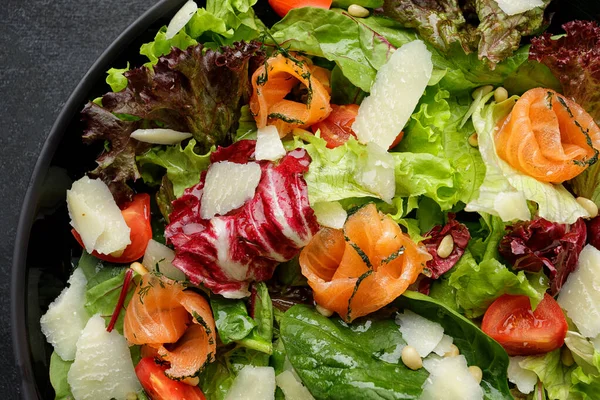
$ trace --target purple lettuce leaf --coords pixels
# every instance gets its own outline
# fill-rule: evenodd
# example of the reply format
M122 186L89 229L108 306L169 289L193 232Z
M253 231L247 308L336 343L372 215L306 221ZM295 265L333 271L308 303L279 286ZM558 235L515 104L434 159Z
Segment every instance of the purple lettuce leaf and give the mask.
M571 225L554 223L541 218L537 218L532 221L521 222L507 228L508 232L500 242L499 249L500 254L517 270L536 272L544 271L550 279L550 294L554 296L558 293L570 273L575 270L580 253L586 243L587 231L585 222L581 218Z
M129 198L132 192L126 183L141 177L135 163L135 156L140 154L149 147L130 139L131 132L140 127L163 127L193 134L199 152L206 152L212 145L229 143L235 130L241 104L246 103L250 93L249 78L251 59L256 58L263 59L259 43L247 43L236 43L230 47L224 47L218 51L204 48L201 44L182 50L175 48L167 55L160 58L154 67L141 67L126 72L127 86L123 91L108 93L101 98L102 107L89 103L83 110L82 117L87 126L84 137L85 141L105 140L109 142L109 151L102 154L98 160L99 166L93 173L107 183L120 200Z
M448 221L444 226L438 225L432 228L429 232L425 234L426 239L422 242L433 258L427 262L426 268L430 273L430 278L437 279L446 272L450 270L458 261L464 253L471 236L467 227L463 224L457 221L454 214L450 213L448 216ZM438 254L438 248L443 239L446 235L451 235L454 242L454 248L448 257L442 259Z

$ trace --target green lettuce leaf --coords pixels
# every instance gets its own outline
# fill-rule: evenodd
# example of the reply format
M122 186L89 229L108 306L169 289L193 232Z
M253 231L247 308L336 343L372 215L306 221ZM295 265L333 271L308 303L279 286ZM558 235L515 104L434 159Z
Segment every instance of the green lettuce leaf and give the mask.
M383 6L384 2L383 0L334 0L331 7L338 8L343 8L347 9L350 5L355 4L362 6L362 7L375 9Z
M181 50L185 50L189 47L198 44L198 42L188 35L185 30L182 30L176 34L173 38L169 39L166 38L166 25L157 32L154 41L143 44L140 49L140 54L146 56L150 61L143 65L149 68L156 64L161 56L167 55L171 52L172 48L177 48Z
M495 258L486 259L478 264L468 249L454 267L448 280L448 285L456 289L456 302L461 308L466 316L470 318L476 318L482 315L495 299L504 294L525 295L529 297L533 310L543 298L547 287L535 287L531 284L523 271L516 274L512 272Z
M53 352L50 359L49 374L50 382L55 392L55 400L65 400L74 399L67 379L68 372L74 361L64 361L54 352Z
M200 155L195 152L196 141L192 138L183 149L180 143L174 146L155 146L145 153L136 158L141 174L142 178L146 184L152 185L156 185L160 184L165 173L172 185L174 194L176 198L180 197L185 189L195 185L199 182L201 173L207 169L210 163L210 154L214 147L206 154Z
M272 27L271 31L274 39L282 46L291 50L302 51L310 55L325 58L336 63L346 77L351 83L364 91L369 92L377 71L386 61L390 51L417 38L411 31L402 29L396 22L379 17L373 16L357 19L338 9L334 10L306 7L291 10L284 18Z
M96 258L84 251L77 266L82 269L87 280L86 291L86 300L85 307L90 315L100 314L105 320L107 324L110 320L115 309L123 285L125 274L127 269L120 265L109 263ZM123 309L120 313L114 328L123 335L123 325L125 313ZM135 285L131 285L124 303L124 308L128 304L134 292Z
M558 349L542 355L525 357L519 364L522 368L535 372L543 384L550 400L573 400L582 398L569 393L572 387L571 376L573 372L577 367L575 365L568 367L561 362L561 350Z
M522 210L520 218L525 220L530 217L528 209L527 200L537 203L539 216L553 222L571 224L581 217L585 217L587 213L563 185L555 185L539 181L514 169L497 155L496 148L493 137L494 129L500 120L509 114L517 99L516 95L500 103L493 102L489 105L484 105L493 95L489 94L478 104L473 115L473 123L478 136L479 146L486 169L485 179L479 190L479 197L467 204L466 210L482 212L503 217L506 206L503 202L511 201L511 209Z
M127 79L124 75L125 72L129 71L129 62L126 67L122 69L114 68L114 67L108 70L107 73L106 83L110 85L112 92L117 92L122 90L126 88L127 84Z
M241 140L255 140L257 137L257 126L254 118L250 110L249 105L245 105L241 107L241 113L240 117L238 121L238 127L235 135L234 142Z
M405 135L397 150L418 153L428 153L440 158L448 160L450 164L457 173L453 175L456 181L455 186L458 191L456 195L458 200L466 203L478 195L478 189L484 179L485 173L485 168L479 151L468 143L469 136L473 133L474 129L469 120L466 124L461 124L472 101L469 94L465 92L459 95L451 95L449 91L442 89L438 85L428 87L404 131Z

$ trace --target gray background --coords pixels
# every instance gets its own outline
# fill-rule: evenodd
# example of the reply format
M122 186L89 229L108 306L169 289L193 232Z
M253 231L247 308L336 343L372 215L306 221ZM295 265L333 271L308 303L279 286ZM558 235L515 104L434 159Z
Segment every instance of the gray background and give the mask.
M1 0L0 12L0 236L0 399L20 399L19 380L14 360L11 335L9 280L16 227L22 203L35 162L52 125L63 105L84 74L107 46L131 23L159 0Z

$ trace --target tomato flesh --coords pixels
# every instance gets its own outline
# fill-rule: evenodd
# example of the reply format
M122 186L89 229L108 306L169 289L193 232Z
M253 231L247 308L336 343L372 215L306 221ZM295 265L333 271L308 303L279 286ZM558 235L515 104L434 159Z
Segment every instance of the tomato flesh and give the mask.
M269 0L269 4L273 9L280 17L284 17L291 9L305 7L314 7L327 9L331 8L332 0Z
M129 263L140 259L144 254L149 240L152 239L152 231L150 213L150 196L145 193L134 195L133 200L124 207L121 212L127 225L130 229L130 237L131 243L126 247L121 255L117 257L107 254L101 254L95 251L91 253L96 257L103 260L115 263ZM80 245L84 247L83 243L79 234L73 228L72 233Z
M168 367L157 364L152 357L146 357L141 359L135 369L136 374L146 393L152 400L207 400L199 387L189 385L180 381L173 380L167 377L164 372Z
M327 148L335 148L341 146L352 137L356 138L356 134L352 131L352 126L358 113L359 108L358 104L338 105L331 104L332 111L326 119L311 126L313 133L316 133L319 129L321 138L325 140L327 144ZM400 143L403 138L404 134L402 130L395 139L389 149L391 149Z
M518 296L505 294L494 301L485 313L481 327L484 332L502 345L509 355L513 356L522 355L531 355L549 352L562 346L568 328L566 319L558 303L550 295L545 294L543 299L533 312L530 303L528 296Z
M311 126L312 131L316 133L319 129L321 138L325 140L328 148L334 148L343 145L352 136L356 137L355 133L352 130L352 126L358 113L359 106L355 104L343 105L332 105L332 111L326 119Z

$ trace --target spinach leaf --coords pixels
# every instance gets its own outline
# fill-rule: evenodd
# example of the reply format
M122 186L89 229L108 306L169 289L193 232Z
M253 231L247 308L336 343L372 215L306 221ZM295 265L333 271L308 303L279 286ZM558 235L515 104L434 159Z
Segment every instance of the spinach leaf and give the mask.
M272 354L273 348L272 342L273 334L273 308L266 284L262 282L253 285L250 308L253 319L249 314L245 303L241 300L226 299L219 296L213 296L211 299L211 305L215 319L215 324L221 340L224 344L235 342L244 347L268 354Z
M119 298L127 269L120 265L105 262L96 258L84 251L79 261L78 265L84 273L88 282L86 288L86 302L85 307L90 315L100 314L108 324ZM115 328L121 334L123 334L123 323L125 313L123 309L118 318ZM135 285L131 285L129 292L124 303L125 308L133 295Z
M280 334L289 360L307 388L317 399L391 399L398 398L417 399L421 392L421 387L428 375L424 369L413 371L408 369L399 359L399 355L393 357L399 345L405 344L397 325L393 320L364 320L348 325L338 318L329 319L316 312L311 306L297 305L288 310L281 320Z
M230 350L224 352L222 348L218 352L217 360L206 367L199 377L200 381L199 385L208 400L223 400L240 370L246 365L259 366L269 366L269 355L264 353L243 347L236 347Z
M470 321L455 311L449 309L442 304L429 297L417 292L407 291L398 299L398 305L408 308L422 316L441 325L444 329L444 333L454 338L453 343L459 348L462 355L464 355L469 365L477 365L483 370L483 379L481 383L485 399L511 399L507 381L508 355L500 345L484 333Z

